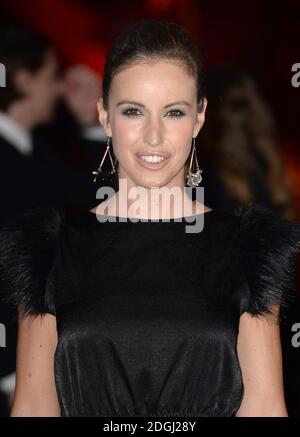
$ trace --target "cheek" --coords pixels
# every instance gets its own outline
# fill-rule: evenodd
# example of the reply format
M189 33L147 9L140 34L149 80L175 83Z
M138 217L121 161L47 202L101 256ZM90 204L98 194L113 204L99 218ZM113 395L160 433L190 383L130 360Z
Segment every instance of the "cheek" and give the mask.
M111 125L113 136L114 149L116 153L120 156L124 156L129 151L139 146L142 140L141 135L141 129L138 123L133 123L123 118L117 118L112 120Z
M168 126L168 130L166 136L168 142L171 146L176 154L179 158L186 157L189 153L192 142L193 129L193 125L189 119L177 121L173 123L169 122Z
M116 115L112 121L112 130L121 138L125 137L128 138L134 138L139 135L140 136L142 135L143 125L142 120L137 118L138 119L129 119L125 117L120 115Z

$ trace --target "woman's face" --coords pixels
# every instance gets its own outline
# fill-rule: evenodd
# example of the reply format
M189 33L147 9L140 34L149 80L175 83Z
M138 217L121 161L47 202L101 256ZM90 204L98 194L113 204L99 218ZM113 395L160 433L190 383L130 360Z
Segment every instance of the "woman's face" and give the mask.
M135 64L118 73L112 80L108 111L104 111L102 99L98 102L99 120L106 132L107 136L112 137L113 151L119 163L119 178L126 178L129 189L134 186L141 186L146 188L167 186L170 188L175 186L184 187L184 167L190 152L193 137L196 137L204 122L206 99L201 113L197 112L197 91L195 79L178 63L165 61L160 61L155 63L148 62ZM152 162L154 154L165 158L160 162Z

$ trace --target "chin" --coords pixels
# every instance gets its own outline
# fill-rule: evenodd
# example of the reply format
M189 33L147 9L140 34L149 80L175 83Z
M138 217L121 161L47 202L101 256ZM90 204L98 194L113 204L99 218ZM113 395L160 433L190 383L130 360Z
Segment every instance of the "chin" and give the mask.
M145 188L159 188L165 186L167 183L164 179L160 178L144 178L136 182L136 185L141 186Z

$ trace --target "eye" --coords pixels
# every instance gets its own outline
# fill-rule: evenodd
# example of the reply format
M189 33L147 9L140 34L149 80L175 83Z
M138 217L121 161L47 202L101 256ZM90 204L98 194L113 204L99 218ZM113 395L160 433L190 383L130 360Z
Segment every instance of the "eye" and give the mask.
M122 114L126 116L131 118L135 118L141 115L142 115L140 111L137 108L131 107L123 111ZM172 115L166 115L170 118L172 118L174 119L183 117L186 114L182 111L177 109L175 109L170 111L167 113Z
M169 117L174 119L183 117L186 114L183 111L176 109L169 111L168 114L173 114L169 116Z
M140 112L137 108L131 107L127 109L122 112L122 114L126 116L131 118L135 118L139 116L138 112Z

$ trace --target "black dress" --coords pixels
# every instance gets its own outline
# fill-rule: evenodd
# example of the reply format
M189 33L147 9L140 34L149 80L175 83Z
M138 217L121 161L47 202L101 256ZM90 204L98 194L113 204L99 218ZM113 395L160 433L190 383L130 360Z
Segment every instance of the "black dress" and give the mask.
M300 225L293 221L278 219L268 210L258 205L239 207L232 213L213 210L204 214L204 229L198 233L186 233L185 228L190 222L176 220L99 222L95 214L87 211L74 218L52 208L38 208L24 215L21 220L0 232L1 253L0 266L1 290L8 300L18 305L22 304L27 314L51 313L57 317L58 343L55 355L55 379L62 416L186 416L234 416L242 401L244 388L237 352L237 339L240 315L246 311L257 317L262 317L271 312L273 304L281 304L281 310L294 295L294 278L295 256L300 250Z

